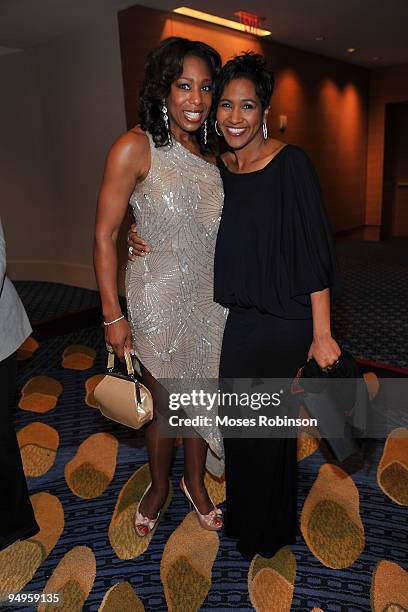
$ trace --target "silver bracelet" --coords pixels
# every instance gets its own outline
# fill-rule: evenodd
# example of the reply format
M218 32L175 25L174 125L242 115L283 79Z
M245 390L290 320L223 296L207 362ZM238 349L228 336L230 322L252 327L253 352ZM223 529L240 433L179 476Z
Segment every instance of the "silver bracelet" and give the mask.
M118 318L112 321L108 322L103 321L103 325L106 327L111 325L125 318L125 316L123 315Z

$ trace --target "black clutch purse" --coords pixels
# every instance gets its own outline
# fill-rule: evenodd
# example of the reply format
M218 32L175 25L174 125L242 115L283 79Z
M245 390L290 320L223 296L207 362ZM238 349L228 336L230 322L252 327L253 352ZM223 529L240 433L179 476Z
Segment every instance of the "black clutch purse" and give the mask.
M303 392L302 401L310 416L317 419L318 428L328 447L335 459L341 462L362 450L362 438L364 438L367 424L368 395L364 379L357 363L349 352L342 350L340 357L335 364L329 368L321 369L314 359L310 359L302 368L297 378L297 382Z

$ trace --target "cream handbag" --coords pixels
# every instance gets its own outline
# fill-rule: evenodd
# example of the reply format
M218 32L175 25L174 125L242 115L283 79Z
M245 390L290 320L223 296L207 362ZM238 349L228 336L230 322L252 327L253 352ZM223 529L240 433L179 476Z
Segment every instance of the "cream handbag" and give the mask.
M94 388L94 397L99 406L101 412L105 417L129 427L139 429L153 418L153 400L150 391L136 378L130 353L125 350L125 358L127 370L127 375L113 371L114 367L115 355L112 351L108 353L108 358L107 373L100 383Z

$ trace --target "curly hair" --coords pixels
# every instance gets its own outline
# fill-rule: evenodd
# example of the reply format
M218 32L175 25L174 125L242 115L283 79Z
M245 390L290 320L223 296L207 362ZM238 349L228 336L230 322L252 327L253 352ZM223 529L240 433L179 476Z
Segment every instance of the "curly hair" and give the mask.
M163 99L167 97L170 91L171 85L182 73L184 57L193 56L204 60L208 66L213 82L217 77L221 68L221 58L217 51L205 43L198 41L193 41L179 37L169 37L161 42L148 56L145 68L145 77L140 94L140 127L151 134L156 147L160 147L170 144L170 141L161 109L163 105ZM214 151L217 141L214 131L207 125L207 144L204 143L204 130L203 126L194 134L198 145L202 154L207 154Z
M226 86L233 80L245 78L253 82L257 96L261 102L262 110L265 110L269 105L273 91L275 82L273 72L267 68L266 59L260 54L249 51L236 56L225 64L222 69L216 82L213 99L213 112L215 115L215 110Z

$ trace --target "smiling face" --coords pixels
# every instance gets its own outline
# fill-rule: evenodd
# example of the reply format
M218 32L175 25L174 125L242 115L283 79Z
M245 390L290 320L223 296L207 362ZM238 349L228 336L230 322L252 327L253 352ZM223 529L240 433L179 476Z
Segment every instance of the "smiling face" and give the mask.
M244 147L255 140L262 140L262 122L267 115L268 109L263 111L260 99L257 96L254 83L250 80L246 78L239 78L231 81L226 85L220 97L216 114L218 125L228 145L234 149L240 149Z
M174 133L176 126L183 131L192 132L198 130L208 115L211 107L212 99L212 78L210 68L203 59L193 56L186 56L183 62L183 69L181 75L172 83L171 88L166 100L172 130Z

